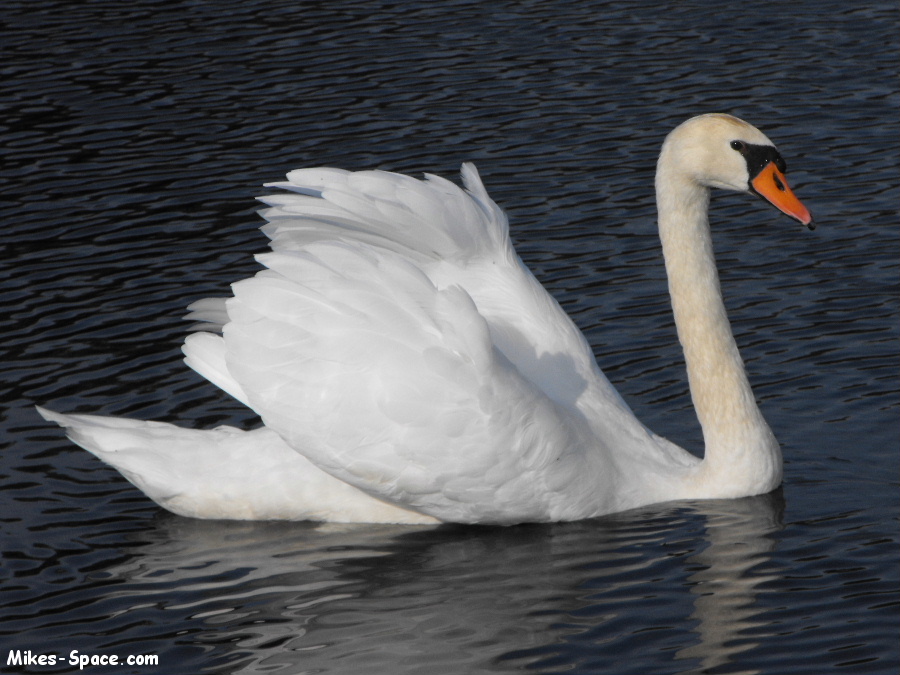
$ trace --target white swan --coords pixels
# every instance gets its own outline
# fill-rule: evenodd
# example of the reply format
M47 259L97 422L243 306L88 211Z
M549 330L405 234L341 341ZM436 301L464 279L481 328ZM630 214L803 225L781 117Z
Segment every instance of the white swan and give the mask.
M264 198L272 251L257 257L266 269L233 285L233 298L197 301L190 316L223 333L195 332L185 342L186 364L260 414L265 426L249 433L224 426L207 432L160 423L40 411L46 418L66 427L70 438L116 468L160 505L176 513L201 518L329 520L334 521L509 523L582 519L662 501L687 498L732 498L769 492L781 483L782 463L779 446L757 407L728 322L720 291L707 218L709 186L756 193L811 229L811 215L788 188L782 157L762 132L730 115L714 114L692 118L667 137L658 162L656 185L660 232L679 337L684 349L693 401L703 430L705 454L703 461L643 427L598 367L585 338L514 253L504 214L487 194L473 165L462 166L466 192L444 179L428 175L424 181L380 171L302 170L290 173L282 194Z

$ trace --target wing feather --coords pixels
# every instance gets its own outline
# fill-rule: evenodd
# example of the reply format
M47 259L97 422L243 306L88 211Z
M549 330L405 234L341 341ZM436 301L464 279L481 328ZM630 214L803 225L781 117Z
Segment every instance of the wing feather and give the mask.
M325 239L354 240L378 245L419 261L456 261L486 257L508 257L512 255L508 235L508 223L504 213L488 196L474 166L467 163L462 169L468 192L444 179L429 174L424 182L403 175L379 171L348 172L334 169L305 169L289 172L288 181L268 184L288 191L260 199L271 207L262 213L270 223L262 229L271 238L273 250L296 250L309 243Z
M484 505L489 502L499 521L506 512L520 515L522 504L539 504L549 498L540 479L562 449L579 443L579 421L554 404L493 347L488 325L462 287L436 288L425 274L397 255L357 245L323 243L308 246L302 253L273 253L260 257L270 271L236 284L228 308L231 319L224 330L227 368L247 393L252 408L296 450L333 475L372 495L445 519L484 518ZM497 489L514 482L506 504L496 501ZM314 289L323 285L332 290L326 297Z
M309 169L291 172L286 183L274 184L287 192L263 198L271 251L256 257L266 269L233 285L233 297L226 301L222 343L189 340L185 350L191 366L249 404L286 443L328 473L371 495L444 520L494 522L564 518L573 493L603 488L585 485L585 448L597 444L582 402L597 394L612 401L626 418L630 412L600 372L581 333L517 258L509 240L507 218L487 193L473 165L463 165L464 189L433 175L422 181L388 172ZM222 304L214 302L195 306L194 317L221 323Z

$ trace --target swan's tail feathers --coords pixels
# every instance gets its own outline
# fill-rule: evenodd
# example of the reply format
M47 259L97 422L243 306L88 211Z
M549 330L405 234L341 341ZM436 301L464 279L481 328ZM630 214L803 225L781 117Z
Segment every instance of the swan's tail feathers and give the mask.
M270 207L261 213L269 222L263 229L275 251L299 250L310 243L323 240L356 241L397 252L421 264L437 260L454 263L479 258L499 259L512 257L506 215L489 197L473 164L463 164L462 175L466 190L438 176L426 175L424 180L382 171L351 172L327 168L295 170L289 173L287 182L269 184L288 192L261 198Z
M181 428L167 423L88 415L66 415L38 407L38 412L46 419L63 427L72 441L112 466L161 507L183 516L212 519L255 520L307 520L344 522L435 523L434 519L378 500L326 474L289 447L275 432L265 428L249 431L223 426L207 431Z
M186 472L181 473L175 470L177 449L189 442L192 430L180 429L168 424L130 419L87 415L68 415L37 407L37 411L48 421L53 422L64 428L69 439L76 444L115 468L132 483L158 504L177 513L183 512L177 507L179 496L185 492L186 487L184 483L190 479Z

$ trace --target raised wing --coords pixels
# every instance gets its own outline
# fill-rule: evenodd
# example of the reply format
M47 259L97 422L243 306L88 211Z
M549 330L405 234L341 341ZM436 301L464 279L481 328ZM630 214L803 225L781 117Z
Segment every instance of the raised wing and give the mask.
M590 433L582 419L559 406L522 375L492 344L488 327L467 293L458 287L438 290L418 268L395 254L357 244L319 242L297 252L271 253L259 257L268 269L234 286L234 297L227 302L229 320L224 329L224 365L254 410L292 447L328 473L382 499L449 521L551 518L554 500L576 480L579 468L571 460L571 449L583 446ZM190 356L192 340L208 342L210 337L189 337L186 349Z
M264 212L273 251L258 258L267 269L234 285L233 299L195 303L193 317L223 326L223 337L200 333L185 341L186 362L203 375L253 408L291 446L328 473L382 499L440 518L459 522L555 519L579 500L579 493L596 492L619 469L612 463L584 472L586 457L603 456L591 418L618 425L636 425L637 434L646 433L598 368L582 334L518 259L509 241L506 218L486 193L473 166L463 167L467 192L436 176L420 181L396 174L316 169L293 172L282 186L292 192L265 198L271 207Z

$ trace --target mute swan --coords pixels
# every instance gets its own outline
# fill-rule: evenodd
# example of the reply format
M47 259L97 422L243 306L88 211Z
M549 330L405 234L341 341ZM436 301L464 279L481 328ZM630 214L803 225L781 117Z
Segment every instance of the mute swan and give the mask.
M280 194L263 198L271 251L257 257L264 270L233 285L233 298L196 301L188 317L206 323L207 331L190 334L183 347L186 364L258 413L265 426L247 433L227 426L203 432L161 423L39 411L68 430L69 438L112 465L162 507L179 514L202 518L427 523L510 523L583 519L662 501L690 498L732 498L766 493L781 484L782 460L779 446L756 405L723 305L707 219L709 187L755 193L812 230L812 216L787 186L784 160L763 133L733 116L709 113L686 121L667 136L658 161L656 185L660 232L678 335L684 350L691 392L706 446L703 461L643 426L598 367L586 339L513 251L504 214L488 196L473 165L461 168L466 190L431 174L422 181L382 171L349 172L327 168L292 171Z

